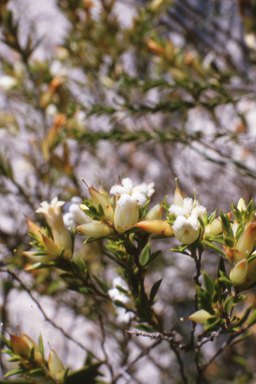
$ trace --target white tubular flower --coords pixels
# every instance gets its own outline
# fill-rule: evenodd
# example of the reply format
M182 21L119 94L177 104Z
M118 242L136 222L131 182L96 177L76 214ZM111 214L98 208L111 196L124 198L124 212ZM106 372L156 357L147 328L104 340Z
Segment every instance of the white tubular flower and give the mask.
M206 208L200 205L198 201L190 198L186 198L184 199L182 194L179 189L176 189L174 197L174 200L176 204L172 204L169 210L170 214L176 215L176 219L173 224L172 227L174 231L174 234L177 239L184 244L191 244L197 239L199 235L199 231L200 223L197 217L204 215L206 212Z
M51 228L54 241L60 248L60 249L64 248L69 254L72 248L71 238L69 233L65 227L60 207L66 202L60 201L59 202L56 196L51 202L51 204L49 204L45 201L41 203L41 207L36 210L37 213L43 213L45 217L48 224Z
M110 193L115 195L118 199L116 208L114 216L114 222L117 232L123 233L133 227L137 222L139 218L139 206L142 207L147 202L147 198L151 197L154 192L154 182L148 185L144 183L138 186L134 187L132 182L130 178L126 178L121 180L121 185L116 185L111 188Z
M71 200L71 204L69 207L69 212L63 215L63 217L64 223L66 227L72 227L76 225L80 225L84 224L92 222L91 221L91 219L83 212L82 208L85 209L83 208L87 209L85 205L81 204L81 199L77 197L73 197Z
M122 195L120 199L118 200L114 216L114 221L117 232L122 233L123 233L128 230L132 227L138 222L139 216L139 209L137 205L137 201L134 199L129 195Z

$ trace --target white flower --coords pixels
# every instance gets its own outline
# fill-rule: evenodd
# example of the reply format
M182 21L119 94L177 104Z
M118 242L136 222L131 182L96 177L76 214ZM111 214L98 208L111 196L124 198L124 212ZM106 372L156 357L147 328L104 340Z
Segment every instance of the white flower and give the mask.
M73 197L71 200L71 204L69 207L69 212L63 215L63 217L64 223L66 227L73 227L76 225L80 225L88 223L92 222L91 221L91 219L83 212L81 208L86 206L85 205L81 205L81 199L78 197Z
M169 210L170 214L176 215L176 219L173 224L172 227L174 231L174 234L177 239L184 244L190 244L194 242L198 238L199 234L199 230L200 224L198 217L200 217L206 213L206 207L199 205L198 201L191 198L184 198L180 191L176 189L175 193L174 200L176 204L172 204Z
M144 183L138 186L134 187L132 182L130 178L126 178L121 180L121 185L116 185L111 188L110 193L115 195L118 199L116 208L114 216L114 222L117 232L122 233L128 230L136 224L139 218L139 206L142 207L147 202L147 198L151 197L154 192L154 182L148 185Z

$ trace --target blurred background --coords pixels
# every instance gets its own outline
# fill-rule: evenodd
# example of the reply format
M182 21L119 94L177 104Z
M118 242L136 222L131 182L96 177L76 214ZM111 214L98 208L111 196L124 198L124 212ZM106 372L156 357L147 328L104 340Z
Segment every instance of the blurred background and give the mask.
M151 200L152 205L166 198L172 204L176 177L185 196L192 196L195 189L197 198L210 215L217 208L225 212L231 211L230 202L236 204L241 196L247 203L255 196L256 178L256 4L254 0L65 0L41 2L34 0L0 0L0 255L2 267L8 266L30 290L25 292L18 280L1 272L1 314L2 330L17 332L17 325L36 340L41 331L46 342L56 349L65 363L76 369L83 364L86 352L66 337L47 320L29 294L38 301L51 320L102 358L99 321L95 317L90 299L75 293L66 292L55 271L41 270L32 275L22 269L29 262L21 253L29 249L25 216L43 225L43 218L34 212L42 201L49 201L56 196L65 201L64 211L68 211L70 200L74 197L86 197L89 193L80 178L96 188L103 186L107 191L122 178L129 177L137 184L154 182L156 191ZM179 383L179 374L174 354L164 342L150 350L151 340L125 336L124 331L130 326L116 317L115 308L105 308L104 320L108 326L106 347L117 373L138 355L143 355L118 378L117 383ZM189 322L180 323L179 317L193 313L193 261L169 251L178 241L152 242L152 247L163 250L161 257L150 270L149 283L164 276L155 306L167 330L178 329L181 338L185 338ZM255 342L251 341L231 348L205 372L208 383L255 383ZM110 284L116 275L113 265L102 256L102 243L81 246L83 239L77 238L77 257L81 257ZM204 254L203 267L212 277L216 272L218 258L215 254ZM213 354L216 346L208 343L204 348L205 360ZM6 372L7 363L2 356L0 377ZM250 291L250 301L255 302L255 294Z

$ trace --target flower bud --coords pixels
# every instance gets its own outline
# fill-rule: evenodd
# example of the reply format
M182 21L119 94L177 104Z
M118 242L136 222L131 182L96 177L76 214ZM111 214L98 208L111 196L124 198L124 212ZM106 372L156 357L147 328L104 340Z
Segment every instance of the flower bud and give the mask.
M195 322L198 323L204 324L209 318L214 317L211 314L203 309L197 311L190 316L189 317L190 320Z
M50 373L57 382L62 383L63 383L63 378L65 370L64 366L61 360L55 350L51 350L49 354L48 366Z
M174 198L174 202L173 204L178 206L183 207L183 204L184 196L179 188L177 188L175 189Z
M230 280L232 280L233 281L235 285L239 285L243 283L246 279L248 271L248 263L246 259L241 259L243 260L239 261L231 271L230 274Z
M215 236L221 233L222 231L222 222L220 218L215 218L211 223L206 226L205 231L205 235Z
M52 257L52 259L54 259L58 257L60 253L61 250L58 245L54 243L52 239L48 238L47 236L42 233L41 233L43 240L45 246L48 252L48 255Z
M245 202L243 198L240 198L238 202L238 203L237 207L239 211L246 211L246 206Z
M154 206L154 207L149 210L145 217L145 220L161 220L163 212L163 208L162 203L158 203L158 204Z
M139 209L137 205L137 201L134 199L129 195L125 194L126 195L122 195L120 199L118 200L114 216L114 221L115 227L117 232L121 233L121 234L130 229L138 222L139 216Z
M40 233L40 227L30 220L29 219L25 219L27 220L28 230L29 228L29 233L33 234L36 238L36 240L40 242L41 240L42 242L42 237Z
M77 230L83 234L90 237L104 237L108 236L114 232L114 231L108 224L102 223L98 221L92 221L91 223L87 223L77 227Z
M107 220L113 222L113 214L114 216L113 210L109 203L107 199L104 195L93 188L89 188L89 190L92 200L93 204L97 207L99 206L97 205L101 205L104 212L104 214Z
M142 221L137 223L136 226L137 227L145 231L146 232L158 235L171 236L175 233L174 232L172 226L165 220L166 221L158 220L148 220L146 221Z
M240 237L236 245L236 248L234 252L234 260L237 261L242 259L240 258L248 258L252 251L254 246L254 241L256 234L256 223L251 221L252 222L246 223L249 224L244 232Z
M14 351L17 355L28 357L30 353L30 349L31 349L26 340L24 340L24 338L17 336L13 334L9 334L11 339L11 344Z

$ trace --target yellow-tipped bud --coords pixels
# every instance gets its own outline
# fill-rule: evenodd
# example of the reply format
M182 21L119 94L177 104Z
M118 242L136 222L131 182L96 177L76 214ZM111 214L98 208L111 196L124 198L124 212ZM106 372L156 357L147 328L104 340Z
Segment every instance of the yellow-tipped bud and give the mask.
M149 220L147 221L138 222L135 226L145 231L146 232L158 235L171 236L175 233L174 232L172 226L165 220L166 221L158 220Z
M215 236L221 233L222 231L222 223L221 218L215 218L211 223L206 226L205 231L205 235Z
M61 360L55 350L51 350L49 354L48 366L50 373L55 380L60 383L63 383L63 378L65 370L64 366Z
M113 228L112 228L108 225L107 224L96 221L92 221L91 223L87 223L77 227L77 230L83 234L90 237L104 237L108 236L114 232Z
M248 271L248 263L246 259L242 259L241 261L237 263L230 273L230 280L232 280L236 286L244 283L246 279Z
M145 218L145 220L161 220L163 212L163 208L162 203L159 203L152 208L149 211L146 215Z
M189 317L190 320L195 322L198 323L204 324L209 318L214 317L211 314L203 309L197 311L190 316Z

